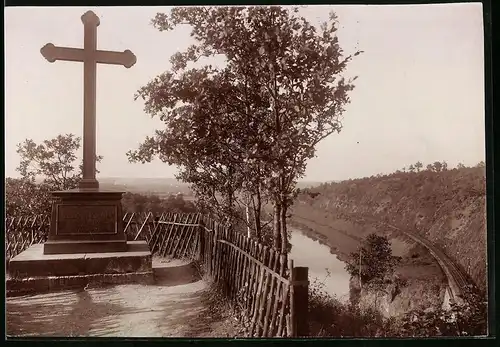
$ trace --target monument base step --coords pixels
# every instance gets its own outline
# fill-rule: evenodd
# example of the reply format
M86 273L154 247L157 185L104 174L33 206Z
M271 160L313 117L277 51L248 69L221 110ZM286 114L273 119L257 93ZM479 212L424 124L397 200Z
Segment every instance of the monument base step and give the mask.
M82 289L91 286L116 285L119 284L154 284L154 278L153 271L140 272L117 274L97 274L87 275L65 276L41 276L26 278L8 278L6 281L6 293L7 297L47 292L52 291L74 289Z
M127 251L123 252L87 253L65 254L44 254L43 249L44 244L39 244L33 245L26 250L10 260L9 265L9 274L11 278L18 279L40 277L63 276L81 276L90 275L140 273L147 272L152 272L152 256L147 244L145 241L129 241L127 244Z
M186 259L187 260L174 259L155 257L153 260L153 272L155 280L155 284L171 286L191 283L201 280L201 276L200 272L194 261Z
M43 246L43 254L65 254L88 253L118 252L123 252L127 251L130 245L128 244L126 240L87 240L83 241L63 240L48 240Z

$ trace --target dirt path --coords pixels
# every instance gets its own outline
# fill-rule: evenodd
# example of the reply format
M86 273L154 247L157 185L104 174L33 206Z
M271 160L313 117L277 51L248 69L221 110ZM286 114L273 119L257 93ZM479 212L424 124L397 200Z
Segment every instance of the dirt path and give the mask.
M238 335L238 326L226 313L214 315L208 283L202 279L194 282L185 284L160 282L156 285L123 285L75 291L68 291L8 298L6 304L7 336L56 336L61 337L76 336L131 337L223 337Z

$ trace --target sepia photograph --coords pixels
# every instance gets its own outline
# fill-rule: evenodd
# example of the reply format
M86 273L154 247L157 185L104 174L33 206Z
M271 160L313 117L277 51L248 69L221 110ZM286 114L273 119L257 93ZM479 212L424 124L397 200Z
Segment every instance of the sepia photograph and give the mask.
M30 337L297 338L390 338L469 337L488 336L488 266L487 257L484 21L482 3L396 5L16 7L5 7L5 183L6 339Z

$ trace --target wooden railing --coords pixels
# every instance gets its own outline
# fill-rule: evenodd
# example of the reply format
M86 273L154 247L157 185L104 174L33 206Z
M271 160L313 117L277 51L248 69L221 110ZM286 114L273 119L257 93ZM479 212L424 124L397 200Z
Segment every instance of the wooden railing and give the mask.
M199 241L199 223L201 219L201 214L187 214L165 213L155 217L152 213L129 213L124 215L123 219L124 225L124 230L129 240L143 240L147 241L152 253L163 257L182 258L188 258L195 259L197 254L197 249Z
M189 258L197 261L205 275L219 285L221 289L237 312L242 313L241 317L247 329L247 335L257 337L295 337L308 335L307 313L308 309L308 267L294 267L292 260L242 233L233 230L204 215L166 213L156 216L151 213L130 213L123 216L124 229L129 240L146 240L152 253L162 257ZM50 223L50 216L35 216L31 217L6 218L6 255L7 261L34 243L44 242L48 234Z
M219 283L224 293L242 313L249 336L260 337L284 337L307 336L308 332L307 314L308 304L308 268L299 267L294 268L292 259L287 259L287 255L279 253L263 245L241 233L236 232L205 217L201 222L200 233L199 261L204 265L205 271L215 282Z
M7 216L5 219L5 253L7 265L9 260L17 255L35 243L45 242L49 233L50 223L50 217L47 215L33 215L31 216Z

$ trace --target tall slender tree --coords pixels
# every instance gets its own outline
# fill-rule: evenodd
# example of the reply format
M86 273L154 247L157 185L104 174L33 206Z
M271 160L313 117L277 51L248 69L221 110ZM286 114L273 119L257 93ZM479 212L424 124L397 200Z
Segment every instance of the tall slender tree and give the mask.
M351 58L361 52L344 57L336 36L337 20L333 13L329 21L316 28L300 15L298 8L273 7L177 7L168 14L158 13L152 24L161 31L172 30L179 25L190 25L195 43L184 52L177 52L171 59L172 68L139 90L137 96L145 99L145 112L152 116L159 116L165 123L165 129L157 131L153 137L148 137L138 150L128 153L131 161L149 161L157 154L161 160L181 167L179 178L192 184L195 191L210 202L218 195L224 198L224 206L230 211L237 203L238 192L247 192L254 200L254 212L259 220L262 199L270 198L274 207L274 247L284 252L287 248L286 216L294 198L297 180L304 174L307 161L315 155L315 147L321 140L342 128L341 119L346 104L350 101L348 95L353 88L352 80L347 81L341 76ZM223 56L227 64L222 68L215 68L209 65L198 69L188 67L201 58Z

